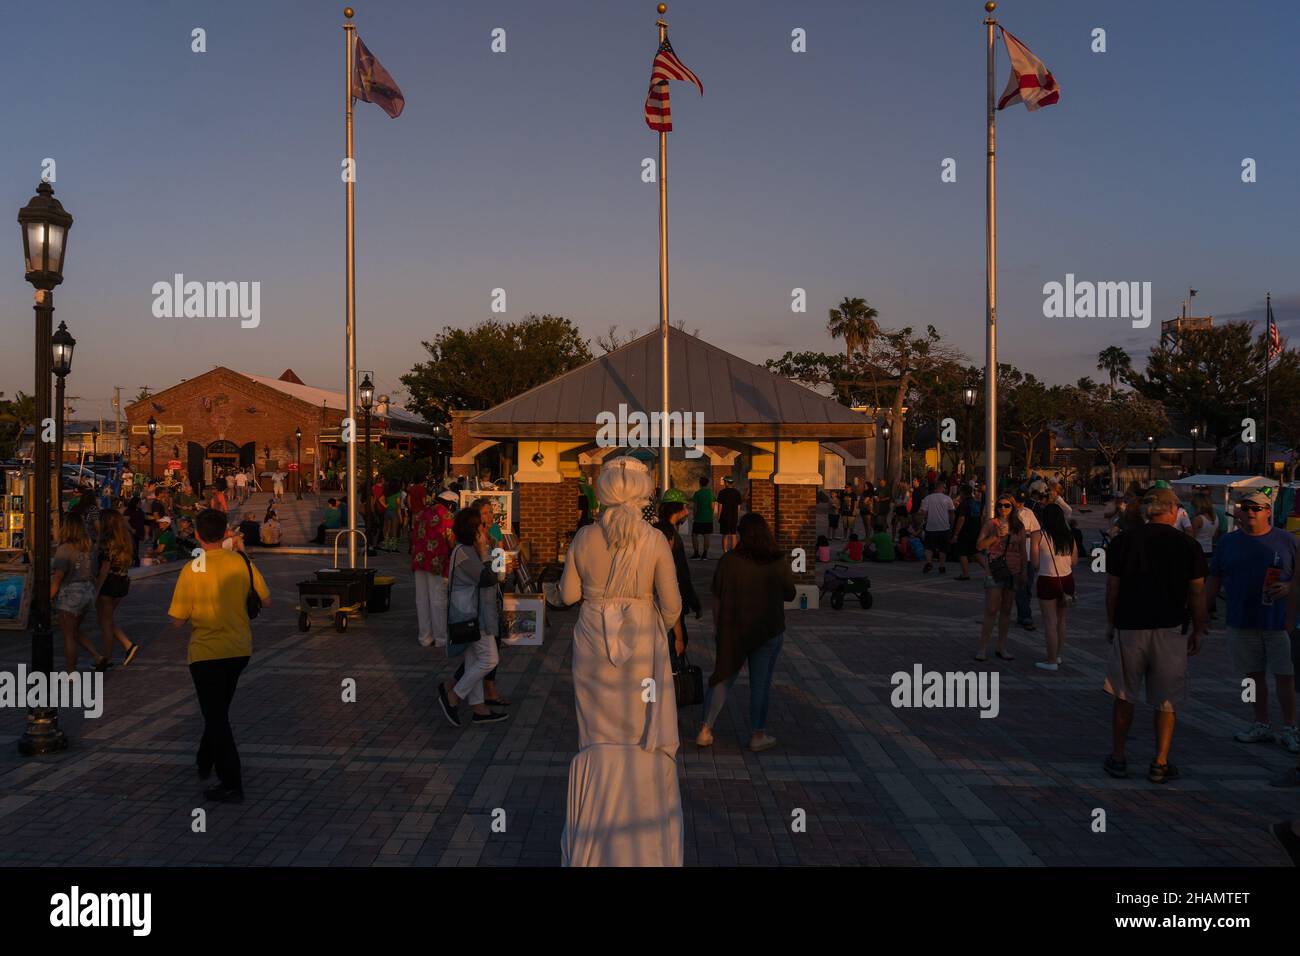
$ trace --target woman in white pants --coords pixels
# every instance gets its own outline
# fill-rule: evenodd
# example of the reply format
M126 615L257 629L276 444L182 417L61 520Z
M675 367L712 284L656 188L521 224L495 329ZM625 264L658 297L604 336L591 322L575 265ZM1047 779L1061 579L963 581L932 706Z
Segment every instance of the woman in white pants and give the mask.
M473 712L472 723L477 726L507 720L507 714L490 710L484 702L483 679L499 663L495 637L498 628L497 579L488 560L490 538L477 509L463 508L457 514L453 523L453 531L457 544L449 560L449 581L448 615L449 625L476 620L481 639L448 648L464 648L464 674L457 682L447 681L439 685L439 700L445 716L454 727L463 726L458 706L466 701Z
M413 517L411 549L418 629L418 640L421 645L443 647L447 642L447 575L450 552L455 543L452 531L451 509L455 506L456 495L445 491L438 499L426 501L423 508Z

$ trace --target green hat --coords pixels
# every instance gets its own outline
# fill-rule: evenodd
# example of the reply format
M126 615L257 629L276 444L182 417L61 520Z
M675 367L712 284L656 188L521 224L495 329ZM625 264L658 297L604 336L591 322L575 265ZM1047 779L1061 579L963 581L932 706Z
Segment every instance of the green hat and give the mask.
M678 488L670 488L661 497L661 503L687 503L689 500L686 494Z
M1159 489L1170 489L1171 487L1168 481L1164 480L1158 480L1154 482L1153 487Z

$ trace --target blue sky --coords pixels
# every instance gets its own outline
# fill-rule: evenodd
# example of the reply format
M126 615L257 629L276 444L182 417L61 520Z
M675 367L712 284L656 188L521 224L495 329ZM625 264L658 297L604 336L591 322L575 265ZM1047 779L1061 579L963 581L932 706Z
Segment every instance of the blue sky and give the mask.
M56 193L76 219L56 311L80 342L70 387L81 417L108 412L112 385L164 387L218 364L272 376L291 365L307 383L341 388L343 359L342 2L30 2L7 4L12 66L0 175L13 214L33 193L44 157L57 159ZM840 350L825 334L825 312L847 294L866 297L886 327L930 324L982 363L984 51L981 2L676 1L666 15L676 52L703 78L705 97L676 84L669 156L672 315L720 346L757 362L792 349ZM998 114L1001 357L1054 382L1093 373L1097 351L1116 343L1142 357L1193 286L1197 314L1258 318L1269 290L1285 331L1300 320L1296 225L1300 208L1300 58L1293 52L1299 8L1294 2L1003 2L998 17L1051 68L1062 87L1061 104L1030 114L1018 106ZM657 322L657 187L640 182L641 160L657 151L641 111L656 41L654 3L611 0L533 2L359 0L358 32L403 88L407 109L397 120L362 102L356 115L359 362L387 389L424 354L418 343L446 325L467 327L490 316L491 290L505 288L510 319L532 312L567 315L592 337L612 324L646 331ZM1144 331L1120 320L1043 318L1043 283L1077 279L1152 281L1156 321ZM237 320L154 318L151 287L179 272L196 281L261 281L261 327L241 330ZM0 358L0 388L32 390L30 289L22 279L16 222L0 287L11 330ZM808 313L790 313L792 288L807 289ZM207 53L191 53L192 28L207 30ZM1257 160L1258 182L1240 182L1244 157ZM507 53L491 53L491 30L506 29ZM940 183L940 163L956 159L957 183ZM792 29L807 31L807 53L790 52ZM1090 52L1095 27L1106 29L1107 53ZM997 90L1011 69L999 42Z

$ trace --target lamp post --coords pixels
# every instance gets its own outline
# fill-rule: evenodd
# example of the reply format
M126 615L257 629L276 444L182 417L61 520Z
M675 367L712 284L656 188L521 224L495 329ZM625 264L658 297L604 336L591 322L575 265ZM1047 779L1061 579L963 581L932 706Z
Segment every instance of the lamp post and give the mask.
M295 484L296 484L296 500L302 500L302 490L301 486L302 482L301 453L302 433L301 428L296 428L295 432L295 436L297 444L297 468Z
M880 432L885 442L885 451L884 466L887 495L889 494L889 486L891 477L889 469L891 460L889 454L891 431L893 430L887 421L880 427Z
M65 323L61 321L59 327L52 336L52 370L56 378L55 411L55 477L56 485L55 532L56 538L61 534L62 514L62 470L64 455L65 413L65 379L70 372L75 340L68 331ZM78 475L78 487L80 484L80 475Z
M41 423L50 418L51 402L53 288L62 282L67 235L74 220L53 196L53 188L44 180L37 186L37 193L18 214L24 252L25 278L35 288L35 407L37 426L34 435L39 440ZM27 539L32 553L31 598L32 672L47 674L47 687L54 674L50 587L51 474L49 453L34 453L35 487L32 504L33 526ZM46 707L28 708L26 728L17 745L20 754L28 757L65 750L69 742L59 726L57 709Z
M1199 425L1192 425L1190 432L1193 442L1192 474L1194 475L1198 473L1197 457L1198 453L1198 441L1200 433L1200 429Z
M973 445L970 426L972 410L977 400L978 394L977 389L973 386L967 386L963 391L963 401L965 408L965 441L968 472L973 472L973 458L971 452Z
M368 486L371 479L371 462L370 453L371 431L371 413L374 403L374 387L369 373L366 372L359 387L360 401L364 414L364 469L363 492Z
M158 424L155 418L151 415L147 422L147 428L149 436L149 481L155 480L155 440Z
M98 426L96 425L91 428L92 440L92 464L97 462L97 440L100 432Z
M1148 435L1149 452L1148 471L1148 485L1152 484L1153 476L1154 450L1154 435Z

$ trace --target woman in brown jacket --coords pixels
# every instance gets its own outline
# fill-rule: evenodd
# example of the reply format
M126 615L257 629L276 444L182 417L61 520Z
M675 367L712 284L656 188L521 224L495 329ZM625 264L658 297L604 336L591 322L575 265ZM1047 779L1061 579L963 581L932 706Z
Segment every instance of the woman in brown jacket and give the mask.
M702 748L713 744L712 728L742 667L748 662L750 682L751 751L762 751L775 746L777 740L765 731L771 683L784 636L784 602L794 600L796 592L789 559L779 551L768 525L760 514L749 512L741 518L738 527L739 545L719 559L712 582L716 648L715 668L703 701L704 719L695 743Z

